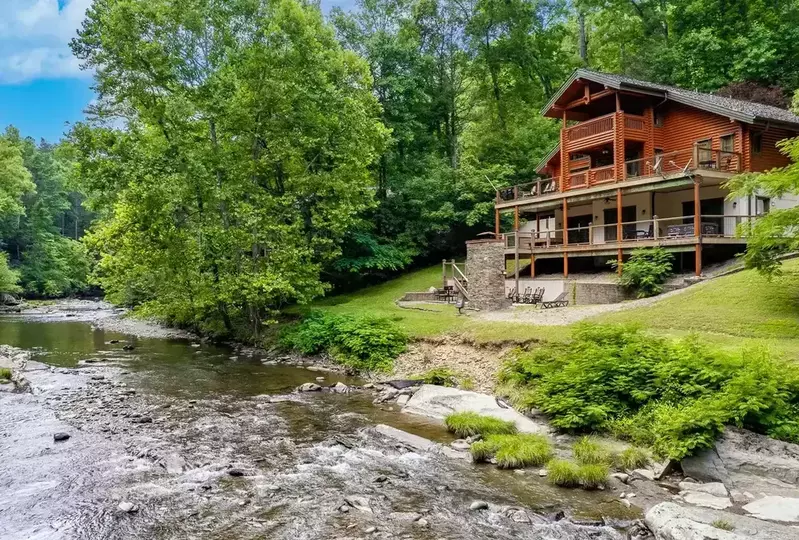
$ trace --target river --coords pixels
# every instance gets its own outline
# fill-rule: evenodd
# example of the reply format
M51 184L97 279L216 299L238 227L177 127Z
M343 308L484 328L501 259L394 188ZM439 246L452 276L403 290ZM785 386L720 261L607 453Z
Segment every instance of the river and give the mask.
M31 383L32 393L0 392L0 538L5 539L315 539L320 538L497 539L626 539L624 518L637 516L619 503L617 494L552 488L533 470L514 472L447 457L438 453L413 451L371 429L383 423L445 444L453 439L440 424L371 403L374 395L367 391L348 393L293 393L294 387L324 375L326 384L358 385L362 382L342 375L271 363L269 358L190 340L143 338L104 330L78 314L73 318L57 311L48 315L0 317L0 343L33 351L25 376ZM489 510L469 510L474 500L488 501ZM69 440L54 443L53 433L69 433ZM605 522L616 527L585 524L610 516Z

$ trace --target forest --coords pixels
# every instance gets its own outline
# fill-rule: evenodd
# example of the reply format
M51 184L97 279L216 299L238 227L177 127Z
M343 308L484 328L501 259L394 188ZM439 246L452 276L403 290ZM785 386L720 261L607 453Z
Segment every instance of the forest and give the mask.
M623 74L663 83L788 107L799 84L799 3L795 0L430 0L359 0L355 9L324 12L318 4L289 0L130 0L123 2L95 0L71 48L86 70L92 70L98 99L61 141L36 143L10 128L0 138L0 290L37 297L64 296L99 287L110 300L175 324L218 335L257 336L286 306L380 281L401 271L462 253L463 241L492 228L495 188L535 177L535 167L557 141L559 125L538 112L576 66ZM751 178L738 187L751 190Z

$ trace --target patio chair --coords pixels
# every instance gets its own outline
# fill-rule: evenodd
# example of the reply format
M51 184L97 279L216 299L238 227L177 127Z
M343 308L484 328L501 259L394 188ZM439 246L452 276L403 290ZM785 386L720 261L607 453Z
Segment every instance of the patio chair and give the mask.
M531 303L532 293L532 289L531 287L527 287L521 300L522 303L527 304Z
M536 304L540 303L543 297L545 290L544 288L536 288L536 289L532 297L532 304Z
M507 299L513 300L517 295L516 294L516 287L513 287L507 295Z
M568 306L569 302L567 299L567 292L563 292L559 295L554 300L543 302L541 304L541 308L546 309L560 307L564 307Z

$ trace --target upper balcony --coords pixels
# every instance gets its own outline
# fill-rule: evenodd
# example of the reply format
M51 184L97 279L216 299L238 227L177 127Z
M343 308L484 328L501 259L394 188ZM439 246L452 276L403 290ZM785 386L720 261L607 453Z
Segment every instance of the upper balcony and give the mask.
M617 131L616 126L624 126L623 134L625 140L645 141L647 139L648 125L646 117L620 112L615 112L588 120L563 130L563 143L567 152L572 152L599 145L613 142Z
M497 190L496 199L497 204L509 203L534 202L538 199L565 192L577 192L595 187L611 185L621 186L625 183L649 178L654 179L673 179L706 171L732 175L742 171L742 158L740 153L710 149L695 146L679 151L658 154L638 159L626 161L622 176L618 179L615 164L599 167L586 169L566 175L563 187L560 178L546 178Z

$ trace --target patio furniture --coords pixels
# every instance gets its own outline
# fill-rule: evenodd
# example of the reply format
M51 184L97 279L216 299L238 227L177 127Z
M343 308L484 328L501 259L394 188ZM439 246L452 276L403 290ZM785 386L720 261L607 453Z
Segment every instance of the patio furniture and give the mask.
M536 288L535 292L533 294L531 301L532 304L536 304L540 303L543 297L545 290L544 288Z
M559 295L553 300L540 303L543 309L547 309L559 307L564 307L568 306L569 302L567 299L567 292L563 292Z
M666 235L669 237L679 237L694 236L694 223L689 224L676 224L667 226L666 231ZM719 234L719 225L715 223L706 222L701 224L702 230L702 234L707 235L715 235Z
M532 289L531 287L527 287L522 298L521 302L526 304L528 303L532 303L530 302L532 295Z

